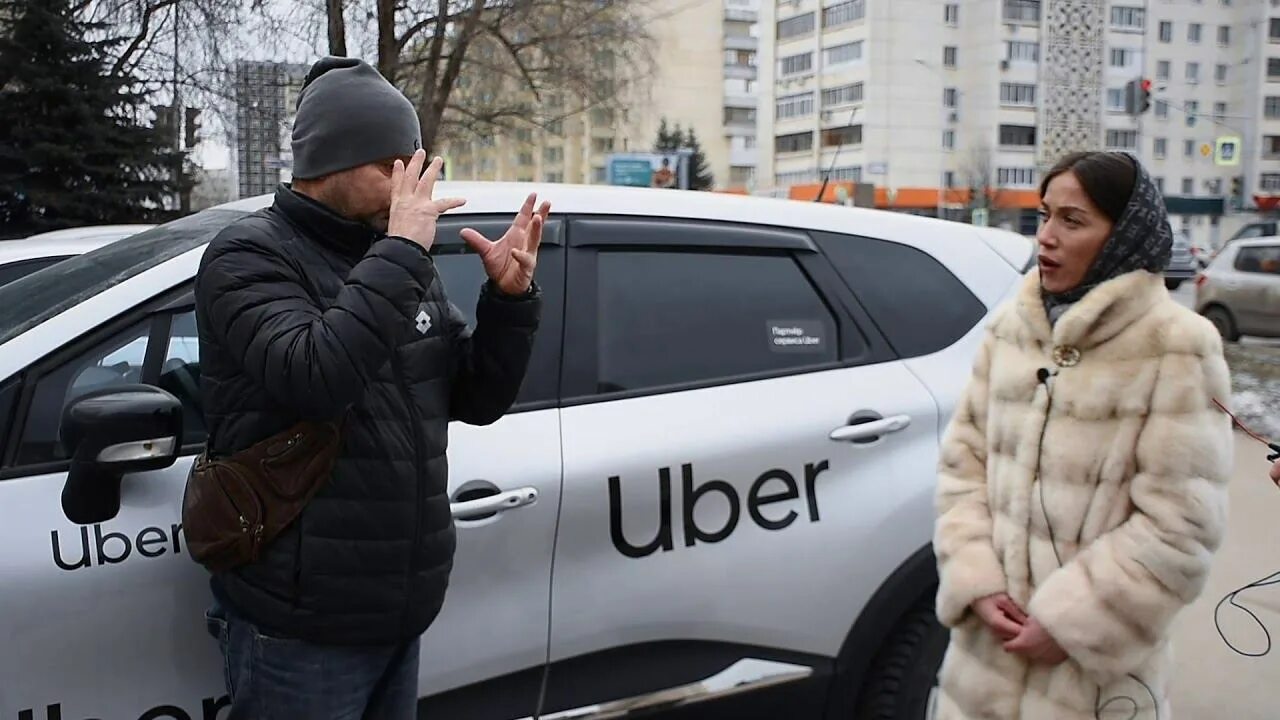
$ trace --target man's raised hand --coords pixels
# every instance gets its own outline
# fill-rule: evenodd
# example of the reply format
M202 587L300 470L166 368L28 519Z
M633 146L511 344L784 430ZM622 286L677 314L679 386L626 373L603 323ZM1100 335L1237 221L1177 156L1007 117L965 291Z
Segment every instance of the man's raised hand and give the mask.
M420 148L410 160L407 168L402 160L396 159L392 173L390 215L387 234L405 238L417 243L426 250L430 250L435 241L437 220L442 214L465 204L465 200L458 198L433 199L432 195L443 164L442 158L436 156L427 168L425 173L421 172L427 154Z
M534 209L537 202L537 194L529 195L510 227L497 241L490 241L474 229L466 228L461 231L461 237L480 256L487 275L502 293L514 296L524 294L532 284L543 227L551 208L550 202L543 202L535 214Z

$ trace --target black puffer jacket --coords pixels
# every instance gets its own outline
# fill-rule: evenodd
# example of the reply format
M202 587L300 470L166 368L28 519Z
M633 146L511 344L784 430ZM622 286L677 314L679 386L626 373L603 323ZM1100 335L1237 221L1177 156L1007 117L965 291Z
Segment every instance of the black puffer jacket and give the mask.
M511 407L523 380L541 310L536 285L525 298L505 298L488 284L482 289L474 335L447 299L429 255L408 240L381 236L282 186L273 206L237 222L220 233L205 252L195 286L206 416L212 453L233 453L305 419L345 418L343 446L333 475L296 522L271 545L259 562L213 578L214 594L269 632L325 644L393 644L421 634L440 611L451 569L455 538L447 494L447 424L453 419L473 424L493 423Z

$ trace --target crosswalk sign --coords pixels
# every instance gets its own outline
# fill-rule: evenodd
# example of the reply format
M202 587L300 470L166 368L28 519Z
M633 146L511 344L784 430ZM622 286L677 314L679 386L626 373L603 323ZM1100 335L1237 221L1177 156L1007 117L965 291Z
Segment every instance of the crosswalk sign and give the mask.
M1216 142L1215 164L1219 166L1238 166L1240 163L1240 145L1241 141L1239 137L1227 136L1218 138Z

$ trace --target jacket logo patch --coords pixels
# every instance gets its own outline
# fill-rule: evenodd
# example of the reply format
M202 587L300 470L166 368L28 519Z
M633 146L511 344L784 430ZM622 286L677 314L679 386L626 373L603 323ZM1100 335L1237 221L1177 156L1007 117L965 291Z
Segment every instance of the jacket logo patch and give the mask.
M426 304L424 303L419 306L419 311L415 317L416 329L420 334L425 335L429 332L432 326L432 320L426 309Z

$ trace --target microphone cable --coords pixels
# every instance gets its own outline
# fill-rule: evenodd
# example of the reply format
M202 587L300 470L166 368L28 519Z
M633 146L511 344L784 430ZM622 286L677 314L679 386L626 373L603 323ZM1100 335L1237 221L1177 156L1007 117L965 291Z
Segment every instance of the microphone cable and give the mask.
M1044 491L1044 483L1040 476L1043 452L1043 445L1053 406L1053 393L1049 380L1058 374L1059 371L1042 368L1037 371L1037 379L1046 389L1047 400L1045 412L1045 420L1041 429L1036 461L1034 480L1038 486L1038 494L1049 540L1059 567L1064 565L1056 540L1055 533L1048 514ZM1102 695L1103 689L1099 684L1096 691L1095 704L1095 720L1103 720L1103 715L1116 702L1128 702L1133 706L1132 714L1125 720L1137 720L1143 708L1135 697L1127 695L1116 695L1104 700ZM1130 673L1126 677L1138 683L1144 689L1151 699L1155 720L1161 720L1159 701L1153 689L1137 675Z

